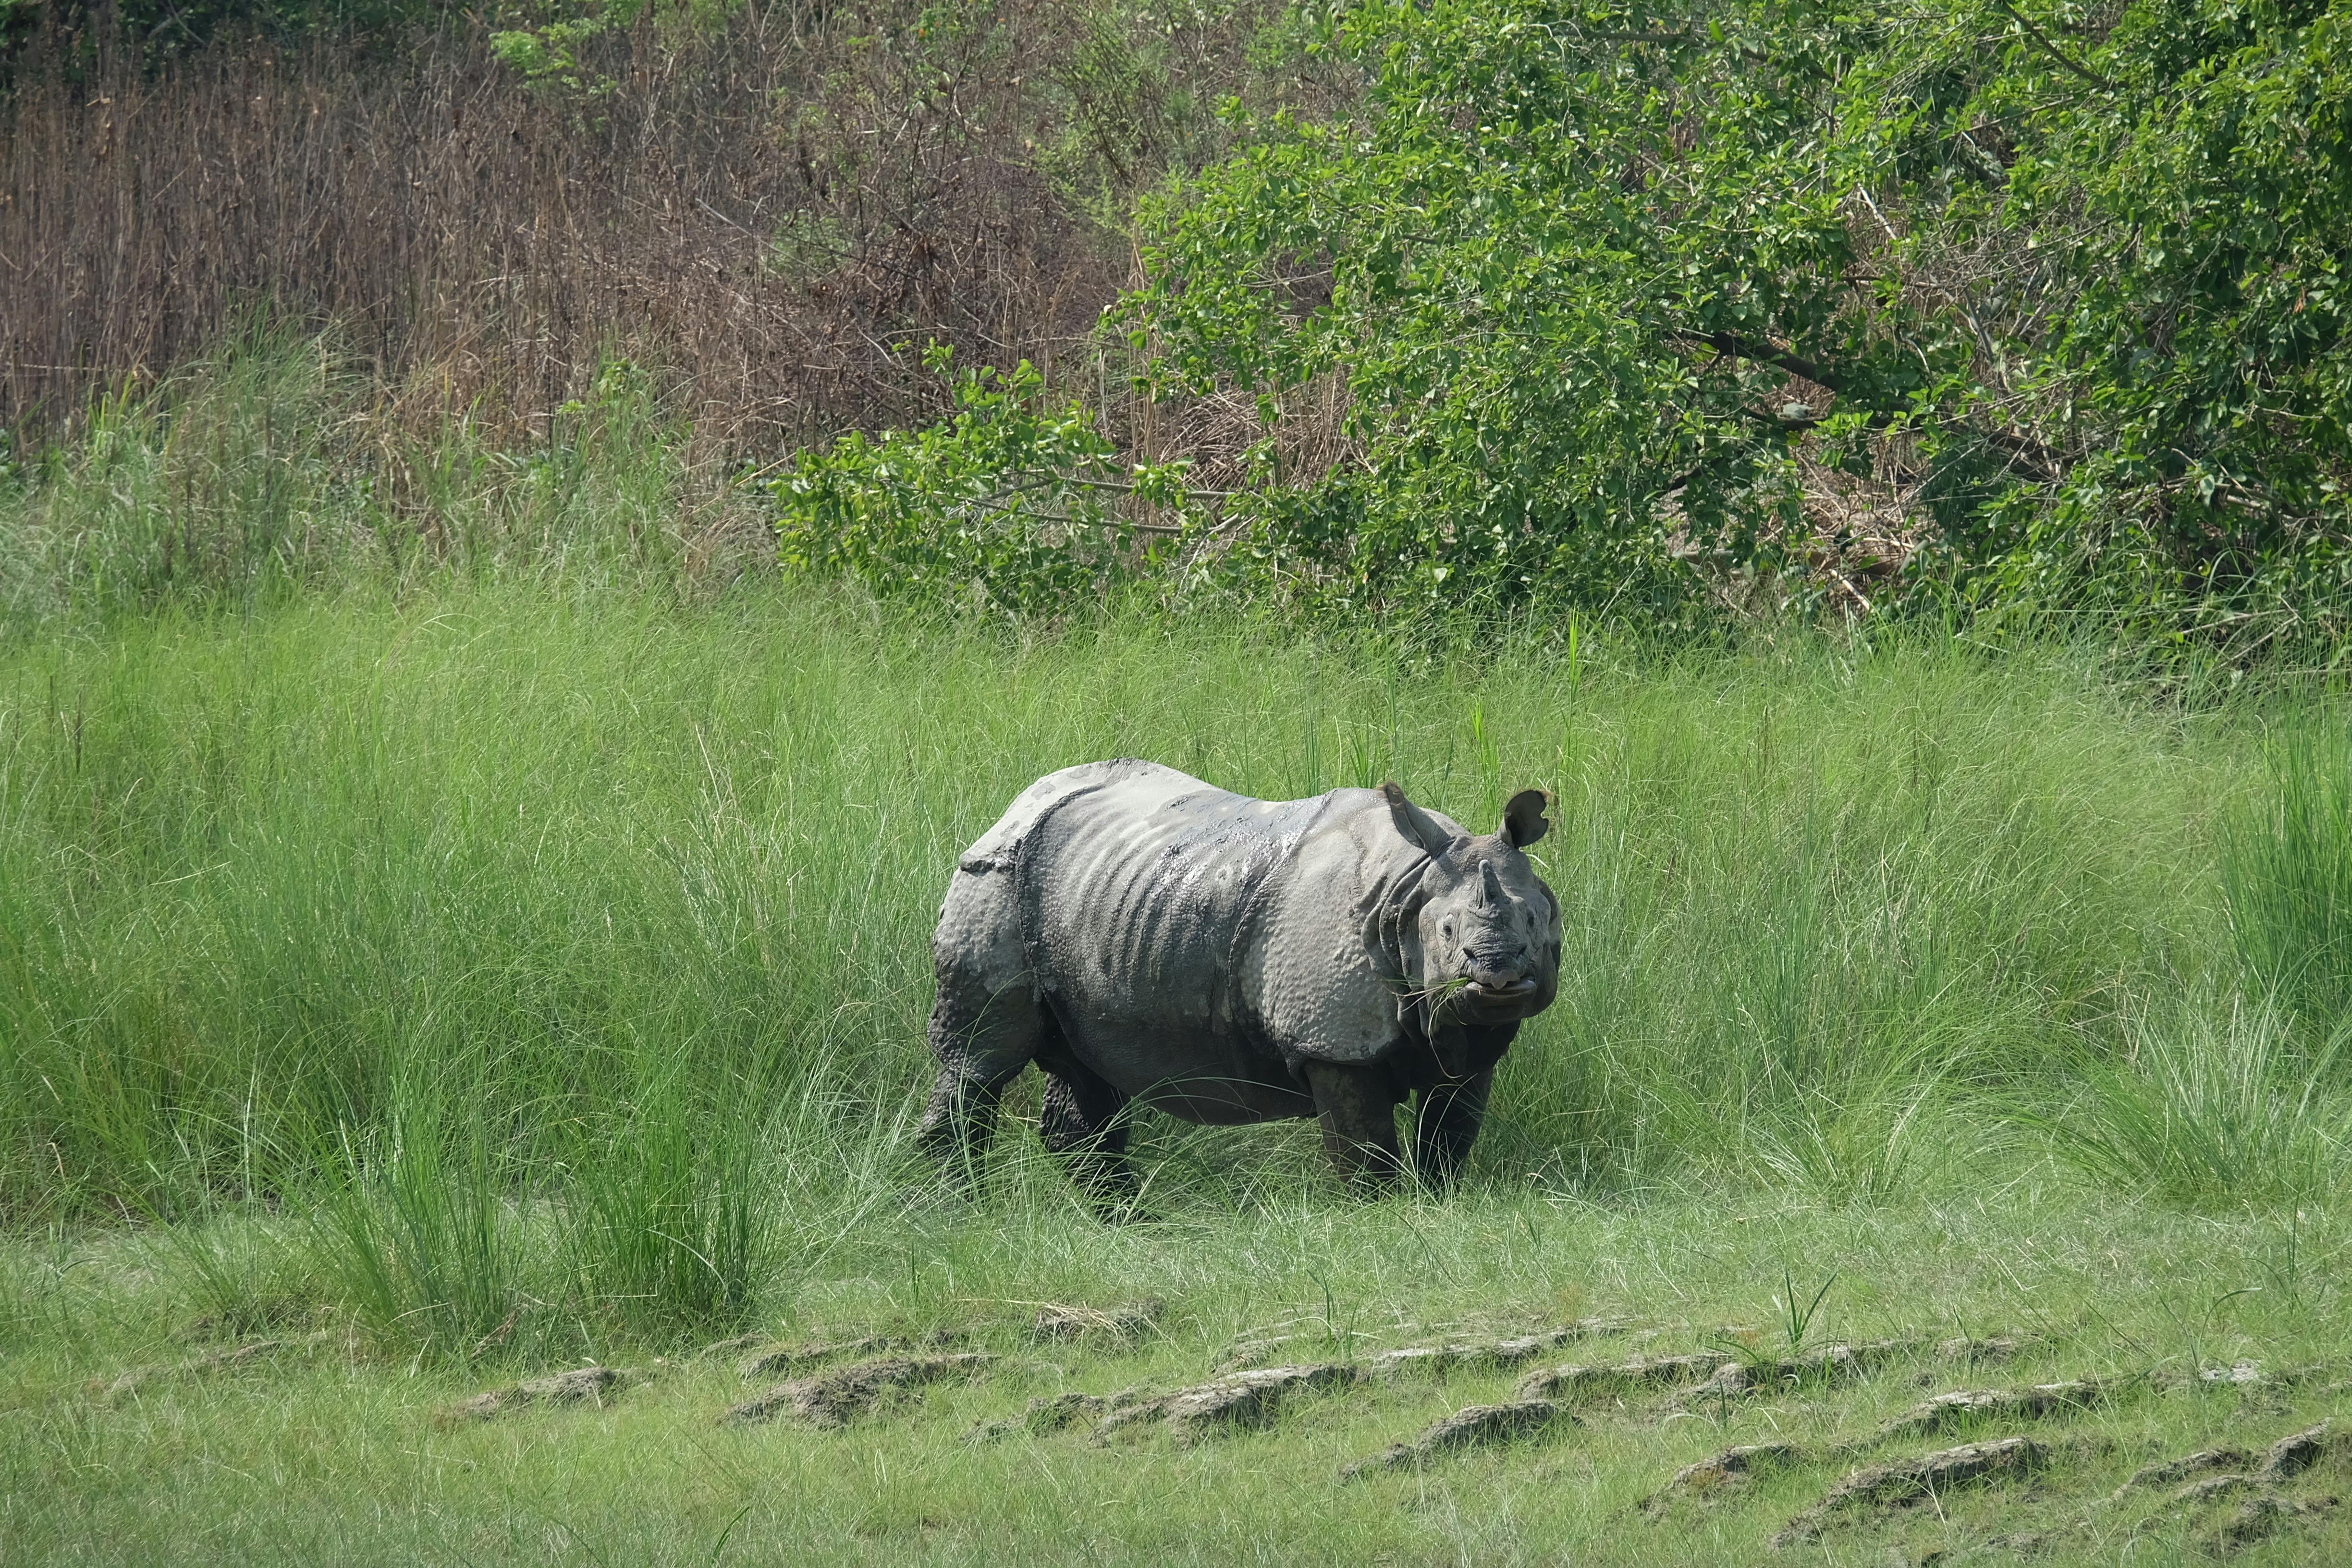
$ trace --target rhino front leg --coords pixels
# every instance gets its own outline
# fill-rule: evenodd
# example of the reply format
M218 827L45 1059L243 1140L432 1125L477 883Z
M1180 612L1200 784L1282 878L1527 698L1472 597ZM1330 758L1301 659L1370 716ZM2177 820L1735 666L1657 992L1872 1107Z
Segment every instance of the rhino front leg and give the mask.
M1402 1163L1393 1114L1398 1098L1387 1073L1378 1069L1307 1061L1303 1068L1316 1108L1327 1153L1338 1169L1360 1184L1384 1184L1399 1174Z
M1448 1184L1458 1175L1479 1133L1491 1086L1491 1068L1465 1079L1442 1082L1420 1092L1416 1117L1415 1165L1422 1181L1434 1187Z
M969 1079L953 1068L943 1068L936 1079L918 1132L918 1147L940 1163L950 1188L964 1192L976 1184L989 1143L992 1141L998 1106L1003 1085Z

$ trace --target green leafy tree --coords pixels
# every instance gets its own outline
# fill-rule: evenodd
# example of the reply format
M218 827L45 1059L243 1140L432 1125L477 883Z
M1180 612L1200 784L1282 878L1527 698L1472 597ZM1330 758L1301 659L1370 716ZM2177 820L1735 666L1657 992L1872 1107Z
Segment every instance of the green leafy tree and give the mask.
M1374 83L1360 118L1317 123L1275 116L1251 126L1252 144L1149 211L1150 285L1132 311L1171 379L1277 394L1319 374L1345 377L1364 455L1298 497L1264 496L1265 527L1310 533L1332 590L1351 598L1560 592L1615 603L1687 604L1690 560L1777 565L1799 542L1793 447L1859 469L1899 453L1906 488L1935 530L1912 566L1987 605L2096 598L2168 627L2259 624L2266 605L2306 624L2339 599L2351 388L2339 270L2352 242L2346 17L2323 5L2134 0L2109 26L2063 6L2037 18L2009 4L1562 5L1554 0L1368 0L1338 14L1327 46L1364 61Z
M1123 501L1157 510L1151 533L1181 535L1186 529L1180 467L1120 467L1116 447L1078 404L1045 407L1041 376L1025 360L1008 374L986 368L963 374L955 385L956 414L938 426L872 437L854 431L825 449L804 452L770 486L778 504L781 555L788 569L858 578L883 595L928 598L1027 615L1057 613L1095 596L1145 561ZM925 357L934 374L950 374L949 353L935 345Z

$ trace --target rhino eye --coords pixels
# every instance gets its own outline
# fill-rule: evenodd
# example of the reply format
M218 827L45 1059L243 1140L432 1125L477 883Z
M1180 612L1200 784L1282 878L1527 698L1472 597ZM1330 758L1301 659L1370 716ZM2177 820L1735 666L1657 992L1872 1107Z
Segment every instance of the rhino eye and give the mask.
M1454 935L1454 926L1453 920L1449 918L1443 921L1441 924L1441 936L1449 939Z

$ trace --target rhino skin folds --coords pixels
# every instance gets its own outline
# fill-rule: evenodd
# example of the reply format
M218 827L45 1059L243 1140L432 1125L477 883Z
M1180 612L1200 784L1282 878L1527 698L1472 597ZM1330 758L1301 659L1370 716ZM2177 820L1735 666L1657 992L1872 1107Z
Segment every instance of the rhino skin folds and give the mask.
M933 941L939 991L928 1034L940 1068L921 1137L956 1180L969 1181L986 1148L1001 1089L1033 1060L1046 1077L1041 1132L1080 1183L1105 1202L1131 1195L1125 1112L1135 1102L1204 1124L1318 1117L1329 1154L1345 1172L1374 1183L1403 1172L1393 1108L1414 1100L1413 1170L1428 1182L1450 1179L1475 1140L1493 1069L1520 1026L1555 996L1561 942L1558 903L1524 853L1548 829L1540 791L1514 795L1496 833L1475 837L1447 816L1413 806L1394 784L1287 802L1252 800L1150 762L1120 760L1074 766L1038 780L958 859Z

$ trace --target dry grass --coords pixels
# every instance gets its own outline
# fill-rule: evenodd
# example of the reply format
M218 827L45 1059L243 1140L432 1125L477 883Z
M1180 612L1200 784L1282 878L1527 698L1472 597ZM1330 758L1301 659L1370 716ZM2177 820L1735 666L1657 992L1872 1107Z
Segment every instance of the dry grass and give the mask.
M1097 317L1133 273L1129 239L1092 215L1124 210L1121 191L1200 157L1219 132L1197 107L1236 79L1252 24L1244 9L1171 37L1082 14L1061 0L1021 0L925 29L913 5L821 6L787 0L698 26L656 16L583 52L584 88L526 87L479 31L424 37L373 56L331 40L289 53L257 42L215 47L153 77L110 65L87 82L34 58L0 109L0 268L8 275L0 426L68 422L96 392L142 387L208 348L253 300L334 323L373 363L397 414L415 426L461 411L528 437L615 352L666 368L696 429L738 451L801 445L841 430L926 417L940 394L908 350L940 339L968 363L1031 360L1090 392L1124 380L1093 358Z

